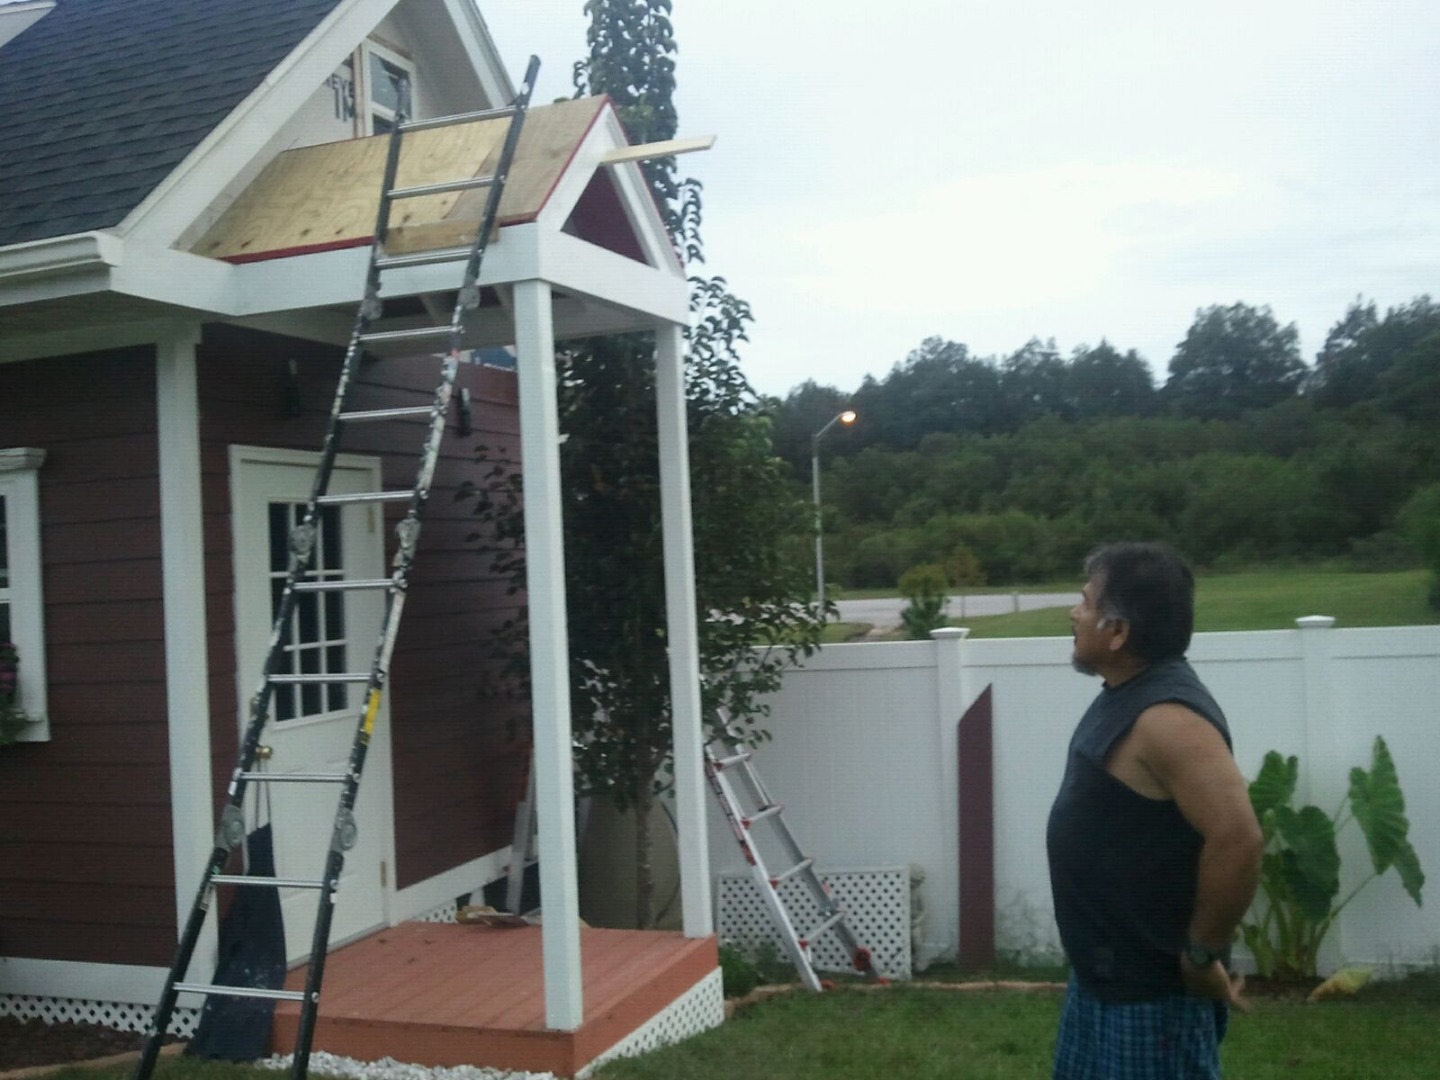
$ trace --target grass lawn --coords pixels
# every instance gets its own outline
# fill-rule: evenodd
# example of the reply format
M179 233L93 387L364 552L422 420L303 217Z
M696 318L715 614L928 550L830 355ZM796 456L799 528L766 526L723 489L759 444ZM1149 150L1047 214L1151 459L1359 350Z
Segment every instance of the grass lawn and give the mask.
M959 991L898 986L877 992L845 990L818 995L797 993L771 998L741 1010L724 1026L680 1044L607 1065L596 1074L598 1080L869 1080L879 1077L932 1080L957 1077L996 1080L1048 1077L1061 996L1055 991ZM1297 1000L1257 999L1251 1013L1234 1015L1222 1053L1225 1075L1240 1080L1354 1080L1378 1076L1391 1080L1429 1080L1437 1075L1435 1030L1440 1023L1440 974L1432 972L1393 983L1371 983L1357 998L1310 1005ZM156 1069L157 1080L274 1080L283 1074L232 1065L166 1057ZM66 1069L56 1080L125 1080L129 1067L98 1070Z
M1371 573L1316 569L1285 569L1202 576L1197 580L1196 625L1197 632L1293 629L1296 617L1315 614L1334 616L1340 628L1433 624L1440 623L1440 614L1426 605L1429 575L1425 570ZM974 638L1003 637L1069 636L1068 609L1057 608L951 621L953 625L968 626ZM835 624L825 641L847 641L855 630L853 624Z

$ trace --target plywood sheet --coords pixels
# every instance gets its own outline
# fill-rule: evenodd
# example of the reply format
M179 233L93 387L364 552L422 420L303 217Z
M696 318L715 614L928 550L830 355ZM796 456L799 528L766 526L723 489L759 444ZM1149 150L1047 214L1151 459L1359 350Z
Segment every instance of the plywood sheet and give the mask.
M379 136L289 150L278 155L191 250L212 258L243 261L368 243L374 231L389 136ZM603 98L588 98L532 108L527 116L500 209L500 225L534 220L605 104ZM396 184L405 187L483 175L494 172L509 120L498 118L406 134ZM387 250L394 253L468 244L475 237L488 188L395 201Z

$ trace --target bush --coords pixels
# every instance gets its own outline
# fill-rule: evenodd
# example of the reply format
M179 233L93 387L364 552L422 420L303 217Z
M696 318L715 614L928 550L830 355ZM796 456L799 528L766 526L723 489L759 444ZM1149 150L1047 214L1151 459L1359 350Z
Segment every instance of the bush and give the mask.
M1432 575L1429 596L1430 607L1440 610L1440 484L1433 484L1418 491L1410 498L1400 512L1398 522L1400 529L1411 541L1418 550Z
M900 593L909 602L900 615L908 638L914 640L926 640L931 631L947 624L945 612L949 602L947 577L944 568L937 564L925 564L911 569L901 576L899 582Z

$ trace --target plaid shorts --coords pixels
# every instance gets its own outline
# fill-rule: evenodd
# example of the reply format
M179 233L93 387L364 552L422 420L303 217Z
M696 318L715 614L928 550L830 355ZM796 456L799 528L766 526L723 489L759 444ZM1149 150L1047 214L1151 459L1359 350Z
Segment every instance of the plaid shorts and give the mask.
M1061 1015L1054 1062L1053 1080L1218 1080L1221 1076L1218 1050L1228 1022L1228 1005L1181 995L1145 1002L1115 1004L1103 1002L1082 988L1072 973Z

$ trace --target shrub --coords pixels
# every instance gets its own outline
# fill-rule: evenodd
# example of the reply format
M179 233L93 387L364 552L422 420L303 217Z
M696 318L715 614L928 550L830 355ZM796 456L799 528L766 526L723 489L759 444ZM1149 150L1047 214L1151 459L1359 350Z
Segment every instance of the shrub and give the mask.
M908 602L900 615L908 638L914 640L926 640L932 631L947 624L945 612L948 605L948 581L944 568L937 564L924 564L909 570L899 578L900 593Z

